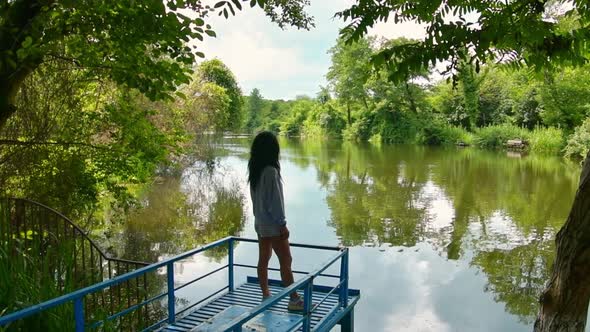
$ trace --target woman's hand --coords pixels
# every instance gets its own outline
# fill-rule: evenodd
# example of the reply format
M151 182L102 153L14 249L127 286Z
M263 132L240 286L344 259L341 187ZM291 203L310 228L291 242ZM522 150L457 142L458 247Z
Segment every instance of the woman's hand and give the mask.
M290 233L286 225L282 225L280 229L280 239L281 239L285 240L289 238Z

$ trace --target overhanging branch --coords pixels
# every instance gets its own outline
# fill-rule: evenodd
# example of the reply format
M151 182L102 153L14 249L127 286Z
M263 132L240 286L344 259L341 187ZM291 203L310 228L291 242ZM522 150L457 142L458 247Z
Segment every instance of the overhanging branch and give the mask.
M37 141L24 141L20 140L0 139L0 145L26 146L31 146L46 145L53 146L51 145L66 146L77 146L93 148L93 149L108 150L108 148L104 146L99 146L87 143L81 142L59 142Z

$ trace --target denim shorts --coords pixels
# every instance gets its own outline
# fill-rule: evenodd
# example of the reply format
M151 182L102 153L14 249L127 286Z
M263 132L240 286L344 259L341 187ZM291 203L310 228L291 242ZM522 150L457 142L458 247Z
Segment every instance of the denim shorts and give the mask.
M273 237L280 236L281 234L281 229L284 225L270 224L255 224L255 229L257 233L259 238Z

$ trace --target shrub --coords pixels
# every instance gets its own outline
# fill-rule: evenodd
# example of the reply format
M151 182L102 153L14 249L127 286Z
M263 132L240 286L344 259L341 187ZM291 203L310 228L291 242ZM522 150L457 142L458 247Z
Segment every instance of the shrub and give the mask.
M540 153L553 154L559 154L562 150L564 146L565 142L563 131L561 129L552 127L546 128L540 127L536 127L533 131L529 133L530 145L530 150L536 152Z
M522 128L508 124L503 124L501 125L497 125L480 128L475 131L473 141L476 146L484 148L502 148L506 142L511 139L517 139L528 140L529 136L529 132Z
M417 141L419 144L430 145L452 145L461 142L472 144L473 139L471 134L461 127L452 126L441 121L436 120L427 122L423 125L417 137Z
M579 126L575 130L568 140L567 145L564 150L566 157L574 159L581 159L585 158L587 153L590 148L590 116Z
M380 134L382 142L389 143L409 143L414 142L417 135L418 134L419 124L414 115L410 113L397 111L387 111L381 113L376 122L377 122L376 131L372 134Z
M372 127L373 119L370 114L363 114L358 120L354 121L351 125L346 127L342 132L343 138L354 141L367 141L372 135Z

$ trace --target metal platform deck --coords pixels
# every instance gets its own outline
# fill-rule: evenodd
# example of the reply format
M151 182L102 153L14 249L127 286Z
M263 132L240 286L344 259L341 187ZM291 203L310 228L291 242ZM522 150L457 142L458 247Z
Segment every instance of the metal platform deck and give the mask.
M234 249L238 242L258 243L258 240L233 237L228 237L159 262L149 265L59 297L0 317L0 328L14 328L26 330L26 326L40 326L51 310L57 310L64 316L60 328L79 332L87 330L158 331L174 332L193 331L198 332L221 331L244 332L329 331L339 323L343 332L354 331L354 308L360 297L360 291L348 289L348 248L290 243L292 247L335 252L330 259L311 272L292 270L296 274L303 275L288 287L281 287L279 281L269 280L273 296L261 303L261 295L257 280L251 276L237 288L234 284L234 269L239 268L256 269L256 266L234 262ZM175 265L197 254L220 247L227 248L227 264L199 276L192 276L180 285L175 278ZM178 301L178 291L224 270L227 270L227 282L221 289L208 291L205 297L195 302ZM164 293L160 287L155 296L141 291L147 275L155 275L164 282ZM286 310L289 294L297 291L303 295L304 307L302 313L291 313ZM126 296L119 291L123 285L137 285L135 296ZM334 280L335 286L317 285L319 277ZM338 261L340 274L332 274L325 272ZM268 268L275 271L279 269Z
M161 330L166 332L207 331L216 331L220 328L240 315L261 304L262 299L258 279L249 276L247 282L233 291L222 295L179 319L173 324L166 326ZM326 296L332 288L316 285L313 290L312 301L313 305L310 326L311 330L322 330L340 323L352 325L352 309L360 297L360 292L356 290L349 290L348 303L347 308L340 308L339 295L333 293ZM294 313L287 310L288 297L287 296L244 325L242 331L281 331L302 330L301 323L304 316L300 313ZM277 280L269 280L272 294L278 294L284 289ZM342 331L347 330L351 327L343 326Z

